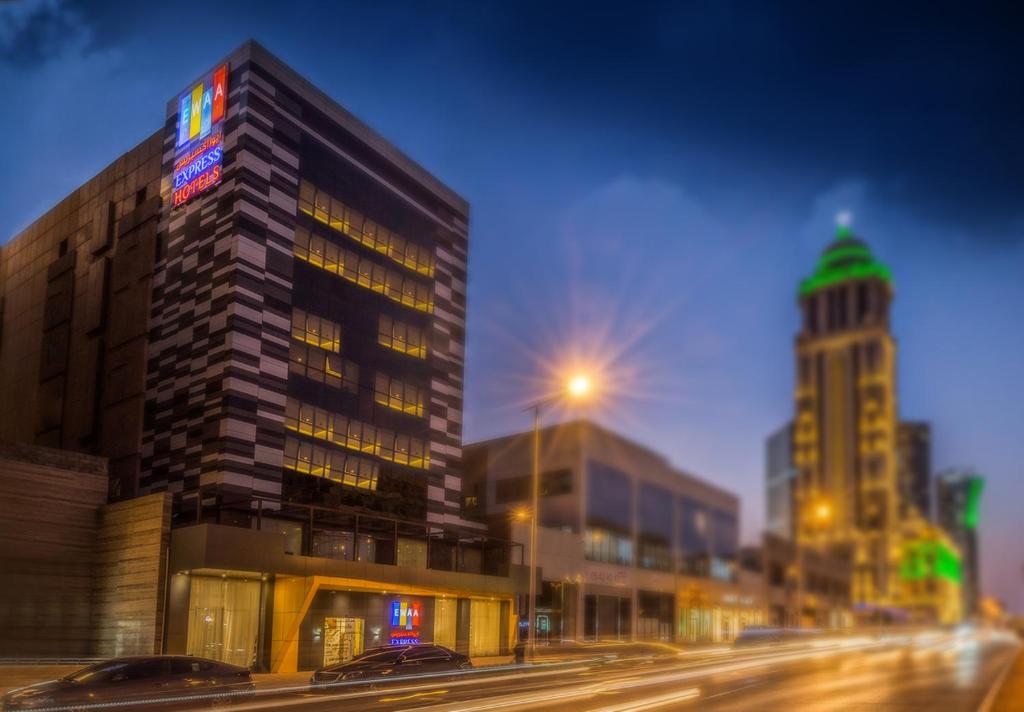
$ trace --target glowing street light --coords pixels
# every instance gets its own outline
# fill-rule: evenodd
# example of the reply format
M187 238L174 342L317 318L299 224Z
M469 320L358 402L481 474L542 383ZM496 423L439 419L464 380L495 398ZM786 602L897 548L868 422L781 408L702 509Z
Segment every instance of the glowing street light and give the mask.
M527 645L531 660L535 658L536 592L537 554L537 535L539 507L540 445L540 415L543 407L563 398L574 400L583 400L591 395L593 388L593 381L589 374L582 372L576 372L565 381L564 391L537 401L530 407L533 411L534 428L533 439L532 485L530 529L530 552ZM518 520L519 516L518 511L514 515Z
M568 380L566 389L568 394L574 398L582 398L588 395L592 387L590 376L584 373L577 373Z

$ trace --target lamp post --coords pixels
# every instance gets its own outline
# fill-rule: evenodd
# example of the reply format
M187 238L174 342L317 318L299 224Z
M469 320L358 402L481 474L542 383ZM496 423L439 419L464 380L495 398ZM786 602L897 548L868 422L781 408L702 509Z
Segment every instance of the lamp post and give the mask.
M586 398L592 390L592 382L588 375L580 373L571 377L566 383L564 392L537 401L528 408L533 411L533 431L531 487L530 549L527 647L531 661L535 658L536 642L537 547L537 535L539 515L540 443L540 416L543 408L564 396L577 400Z

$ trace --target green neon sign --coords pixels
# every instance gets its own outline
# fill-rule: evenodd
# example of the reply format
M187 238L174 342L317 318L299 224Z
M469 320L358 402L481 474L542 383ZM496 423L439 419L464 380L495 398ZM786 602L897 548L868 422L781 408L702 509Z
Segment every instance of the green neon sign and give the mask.
M917 541L904 544L904 552L900 567L900 577L905 580L920 580L928 578L941 578L960 583L962 578L961 560L957 552L942 542L932 541Z
M963 515L963 523L966 528L971 529L976 529L979 521L979 512L981 495L984 488L984 479L979 476L972 476L969 481Z

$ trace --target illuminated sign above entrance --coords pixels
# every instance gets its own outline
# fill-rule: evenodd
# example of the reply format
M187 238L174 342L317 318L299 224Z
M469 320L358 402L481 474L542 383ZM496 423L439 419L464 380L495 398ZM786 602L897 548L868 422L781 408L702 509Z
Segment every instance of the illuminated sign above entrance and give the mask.
M173 206L177 207L218 184L221 180L223 152L223 121L226 115L228 86L228 65L222 64L178 98L178 121L173 176Z
M422 607L419 601L396 601L391 602L391 630L389 644L396 645L420 644L420 626L422 614Z

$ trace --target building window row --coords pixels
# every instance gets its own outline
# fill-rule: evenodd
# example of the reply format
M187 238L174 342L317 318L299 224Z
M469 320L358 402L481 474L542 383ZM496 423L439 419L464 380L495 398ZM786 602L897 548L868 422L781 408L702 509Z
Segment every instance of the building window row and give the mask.
M430 464L429 443L424 440L395 432L324 410L289 398L287 403L284 424L290 430L329 442L342 447L368 454L399 464L421 469L428 469Z
M425 411L425 394L424 389L384 373L378 372L375 379L375 402L395 410L422 418Z
M376 490L379 472L379 463L359 456L325 448L290 437L286 437L285 442L283 464L285 468L338 482L344 485L363 489Z
M315 266L337 275L353 283L383 295L396 302L427 313L432 313L434 307L431 289L413 278L375 263L371 260L339 247L329 240L313 234L306 228L296 228L293 250L295 256Z
M341 327L337 323L293 307L291 327L291 334L293 339L336 353L340 351L341 343Z
M300 211L376 251L399 264L425 276L433 277L435 269L433 251L409 241L370 219L306 181L301 181L298 205Z
M392 318L391 316L381 313L379 320L378 343L393 350L421 359L426 358L427 351L425 334L423 329Z
M605 529L593 527L588 527L585 532L584 543L584 553L586 559L599 562L615 564L623 566L632 566L634 557L632 537Z
M342 358L338 355L306 343L291 341L289 353L289 371L321 383L353 393L358 392L358 366L353 362Z

